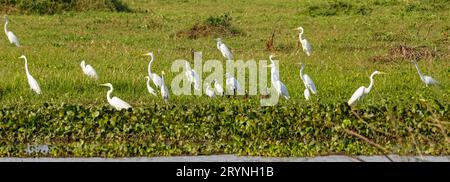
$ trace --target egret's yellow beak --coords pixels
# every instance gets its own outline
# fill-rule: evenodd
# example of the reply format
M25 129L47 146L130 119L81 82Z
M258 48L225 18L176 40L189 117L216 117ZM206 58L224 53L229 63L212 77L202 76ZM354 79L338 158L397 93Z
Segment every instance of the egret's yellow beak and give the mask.
M388 74L384 72L383 72L379 72L379 74Z
M100 86L107 86L107 84L100 84Z

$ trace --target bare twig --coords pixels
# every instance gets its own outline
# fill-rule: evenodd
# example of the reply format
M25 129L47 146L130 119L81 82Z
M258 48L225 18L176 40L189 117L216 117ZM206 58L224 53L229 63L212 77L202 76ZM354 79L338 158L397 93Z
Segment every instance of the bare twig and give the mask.
M365 124L371 129L380 133L382 133L387 136L394 138L397 138L398 140L398 136L393 135L391 134L378 129L379 128L374 127L362 119L358 114L353 111L355 110L352 110L352 112L359 120L361 122Z
M411 135L412 131L413 130L409 127L406 129L408 129L410 137L412 138L414 144L416 149L419 154L419 155L421 158L421 160L424 160L422 153L419 148L419 146L418 146L416 141L414 137L414 136Z
M343 128L343 130L347 133L360 139L381 150L385 153L388 153L388 150L380 145L359 134L351 130L350 130Z
M380 145L359 134L351 130L350 130L343 128L343 132L344 130L346 133L356 137L364 141L380 150L382 150L384 154L384 156L392 162L394 161L386 154L388 154L388 150Z

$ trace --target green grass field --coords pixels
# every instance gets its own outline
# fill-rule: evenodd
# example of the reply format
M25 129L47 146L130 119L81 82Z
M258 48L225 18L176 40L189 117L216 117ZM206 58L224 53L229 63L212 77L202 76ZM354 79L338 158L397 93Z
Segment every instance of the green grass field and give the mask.
M213 105L234 105L238 107L240 103L253 103L253 107L244 107L250 110L259 108L259 96L253 96L246 100L239 98L219 98L213 100L206 96L171 96L170 103L164 103L163 98L150 95L146 90L145 79L149 58L140 55L152 50L156 56L152 68L155 73L166 72L166 83L170 88L170 82L177 73L170 72L171 63L178 59L186 59L192 63L192 51L203 51L203 60L218 59L225 61L216 47L215 35L190 39L184 36L177 36L179 31L186 31L197 23L201 23L211 16L217 16L227 13L232 17L231 24L241 32L237 35L223 35L222 40L232 49L235 59L250 60L268 60L270 53L275 53L279 62L280 75L291 96L291 100L284 100L264 112L295 108L303 111L318 105L326 107L346 102L357 88L369 84L369 75L375 70L383 71L388 74L376 76L374 89L355 108L399 107L408 108L422 102L437 102L447 109L437 110L444 128L427 131L428 139L440 135L435 141L424 141L419 145L432 150L429 154L449 154L449 133L448 107L450 103L450 47L448 35L450 31L450 2L446 0L413 0L409 1L385 0L353 1L349 0L333 1L281 1L259 0L253 1L223 0L199 1L183 0L171 1L159 0L153 1L127 0L126 2L134 12L122 13L96 11L80 12L69 12L53 15L41 15L12 13L8 15L10 21L9 29L19 37L22 47L17 48L9 43L6 36L2 35L0 46L0 101L3 107L21 110L41 107L45 102L57 105L62 103L82 105L86 108L107 106L106 95L107 88L98 85L110 81L114 86L114 95L128 102L135 108L149 109L150 114L155 106L167 108L154 111L177 108L209 108ZM313 155L336 152L370 154L377 153L360 149L371 146L355 139L357 147L351 149L343 138L339 149L321 149L322 145L294 152L288 152L294 145L273 144L283 152L258 152L258 141L248 150L210 150L201 153L202 144L193 144L194 148L171 151L159 148L162 152L133 153L121 155L167 155L210 153L234 153L258 155ZM396 57L390 51L400 46L419 47L432 55L418 60L422 72L441 82L438 86L426 87L421 81L413 64L407 59ZM306 101L303 97L304 86L300 79L298 61L307 64L304 72L311 76L317 86L318 94L312 96L312 100ZM291 30L299 26L305 27L305 35L313 47L313 55L309 58L301 51L297 54L298 31ZM26 78L23 60L18 58L22 54L27 55L30 72L41 85L42 95L37 95L30 90ZM3 137L2 143L9 147L0 147L1 155L20 155L10 148L17 140L12 133L0 132ZM94 67L99 75L99 81L93 81L83 75L79 64L83 59ZM267 51L265 45L273 31L275 35L273 51ZM408 154L417 153L416 149L391 149L394 153ZM409 115L404 118L398 118L397 122L427 120ZM32 141L64 145L51 140L47 135ZM281 117L269 119L275 122L298 122ZM403 147L414 145L411 139L400 140ZM387 116L381 116L375 124L381 127ZM81 152L73 155L118 155L99 153L89 154ZM311 131L316 137L320 135L313 122ZM392 142L380 141L390 150ZM287 133L280 141L291 142ZM165 137L180 140L179 135ZM341 124L345 117L332 122ZM245 113L245 110L234 110L238 113ZM31 129L27 136L37 132ZM66 155L54 151L53 155ZM185 125L195 121L195 117ZM387 59L375 59L381 56ZM185 147L183 143L175 145ZM357 120L351 115L350 120ZM299 134L296 139L303 139ZM101 144L95 142L94 147Z

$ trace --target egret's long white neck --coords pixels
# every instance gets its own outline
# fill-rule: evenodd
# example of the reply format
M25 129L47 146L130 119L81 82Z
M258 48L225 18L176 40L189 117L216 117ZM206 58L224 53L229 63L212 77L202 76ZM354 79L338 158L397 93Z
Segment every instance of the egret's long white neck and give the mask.
M303 72L304 66L302 63L300 70L300 77L303 81Z
M24 59L25 63L25 70L28 77L30 74L28 69L27 58L25 57L21 57Z
M150 59L151 59L148 65L148 73L150 77L152 73L151 70L151 66L154 59L153 55L150 54Z
M300 40L303 40L305 38L303 36L304 32L303 28L298 29L300 30L299 37Z
M113 89L113 87L111 86L108 87L111 89L108 90L107 95L107 100L110 101L111 100L111 96Z
M271 67L270 65L271 69L271 73L274 74L276 71L276 66L274 61L271 56L270 58L269 56L269 58L271 62Z
M85 62L81 62L80 67L81 65L82 70L85 71L86 67Z
M374 84L374 76L377 74L375 72L371 74L370 78L370 82L369 86L366 91L367 93L370 92L370 91L372 88Z
M422 80L423 76L421 73L417 63L415 61L414 63L418 73Z
M4 30L6 34L8 32L7 28L8 24L8 20L6 19L5 18Z
M275 65L276 64L272 64L271 69L271 73L274 77L275 72L276 74L277 69Z

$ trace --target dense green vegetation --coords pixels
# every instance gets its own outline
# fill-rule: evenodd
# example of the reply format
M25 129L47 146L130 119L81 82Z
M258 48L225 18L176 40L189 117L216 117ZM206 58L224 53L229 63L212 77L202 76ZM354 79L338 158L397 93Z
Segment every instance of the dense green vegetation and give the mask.
M0 40L0 136L0 156L24 156L25 147L30 144L50 144L50 156L132 156L218 154L224 153L272 156L305 156L337 153L370 155L383 153L437 155L449 154L450 50L448 34L450 30L449 0L380 0L358 1L349 0L327 1L273 1L267 0L245 1L232 0L204 1L185 0L173 1L152 1L124 0L133 13L120 13L111 10L89 11L74 10L48 13L37 9L15 11L4 9L10 20L9 29L19 37L22 48L11 46L4 35ZM280 75L291 96L291 100L283 100L274 107L260 107L259 96L211 99L206 96L171 96L169 103L147 93L144 77L147 73L148 57L140 56L152 50L156 56L152 68L155 73L167 72L166 83L171 88L170 81L180 73L170 72L171 63L179 58L192 62L192 51L203 51L203 61L222 58L214 39L221 36L234 53L236 59L268 59L269 53L275 53L279 61ZM375 77L375 86L365 99L352 110L344 104L358 87L369 84L368 77L375 69L389 73ZM106 103L106 88L97 84L111 82L114 86L113 94L130 103L134 108L127 111L114 111ZM298 74L300 61L306 64L305 72L313 78L319 93L309 101L303 99L303 85ZM313 55L308 57L302 52L296 53L298 32L291 29L304 26L306 36L313 46ZM22 54L28 56L30 73L40 82L43 94L37 95L30 90L26 79L23 60L17 58ZM416 59L423 73L431 76L440 82L439 86L425 87L409 59ZM100 77L99 81L90 80L82 74L79 64L83 59L95 68ZM190 36L195 27L208 27L207 32L194 37ZM267 52L267 43L273 32L272 49Z
M344 103L323 105L319 104L310 104L300 107L294 104L280 107L254 107L255 103L234 100L232 104L201 105L191 106L170 104L166 105L152 105L148 107L117 112L107 107L84 107L80 105L58 105L44 104L43 106L24 110L20 108L3 108L0 112L0 156L26 156L43 154L27 154L25 150L28 144L50 144L50 153L43 156L102 156L106 157L129 156L136 156L228 154L275 156L309 156L341 153L357 155L385 154L392 153L398 154L439 155L449 153L448 122L450 114L448 105L424 101L414 105L389 107L367 107L354 111Z

